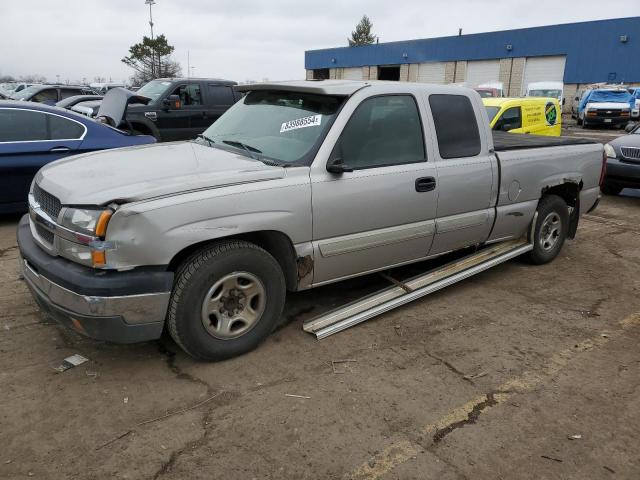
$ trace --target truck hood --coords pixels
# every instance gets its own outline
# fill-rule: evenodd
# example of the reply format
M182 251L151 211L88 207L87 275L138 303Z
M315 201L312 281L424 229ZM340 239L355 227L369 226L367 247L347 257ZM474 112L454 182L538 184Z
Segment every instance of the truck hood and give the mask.
M175 142L161 144L138 146L88 153L53 162L42 168L36 176L36 181L41 188L59 198L63 205L103 205L114 201L129 202L182 193L195 190L217 188L224 186L283 178L286 170L281 167L268 166L259 161L221 149L209 147L193 142Z

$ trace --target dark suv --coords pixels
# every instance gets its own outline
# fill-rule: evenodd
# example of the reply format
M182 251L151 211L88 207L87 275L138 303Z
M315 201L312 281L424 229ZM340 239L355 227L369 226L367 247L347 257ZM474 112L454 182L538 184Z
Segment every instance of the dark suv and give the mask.
M217 79L187 78L167 78L152 80L136 91L137 95L143 96L151 99L147 105L133 104L128 106L126 117L131 129L139 133L152 135L160 141L168 141L192 139L205 130L242 96L232 88L237 82Z
M95 95L94 91L88 87L83 86L65 85L32 85L11 95L12 99L43 103L49 105L54 105L62 100L72 96L83 95Z

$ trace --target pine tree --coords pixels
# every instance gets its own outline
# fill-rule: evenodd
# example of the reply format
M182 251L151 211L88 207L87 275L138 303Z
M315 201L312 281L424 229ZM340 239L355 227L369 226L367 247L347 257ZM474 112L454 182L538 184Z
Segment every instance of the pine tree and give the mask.
M352 32L351 36L348 40L349 46L356 46L373 44L376 40L376 38L371 32L373 25L367 15L363 15L362 19L360 21L357 25L355 31Z

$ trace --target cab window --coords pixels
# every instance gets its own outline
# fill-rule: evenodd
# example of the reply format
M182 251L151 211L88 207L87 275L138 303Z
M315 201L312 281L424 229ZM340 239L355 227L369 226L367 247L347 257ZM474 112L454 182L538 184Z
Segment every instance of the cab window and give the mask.
M521 107L511 107L503 112L503 113L500 117L496 122L494 126L494 130L500 130L507 131L522 128L522 122Z
M203 104L202 99L201 89L199 84L188 84L186 85L182 85L176 88L172 93L172 95L178 95L180 99L183 106L198 106Z
M41 103L48 102L57 102L57 97L58 97L56 89L46 89L39 92L32 97L32 101Z
M334 155L341 157L344 163L355 169L361 169L385 166L420 162L425 161L425 148L421 122L417 106L413 97L409 95L392 95L375 97L364 100L357 108L349 120L335 148Z

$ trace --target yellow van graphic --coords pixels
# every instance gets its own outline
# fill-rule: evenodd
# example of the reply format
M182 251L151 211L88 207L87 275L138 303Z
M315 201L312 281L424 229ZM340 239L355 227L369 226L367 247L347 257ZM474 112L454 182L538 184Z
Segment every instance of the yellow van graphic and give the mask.
M552 136L561 136L561 118L559 100L551 98L527 97L525 98L482 98L483 102L490 120L491 129L506 131L513 133L521 133Z

